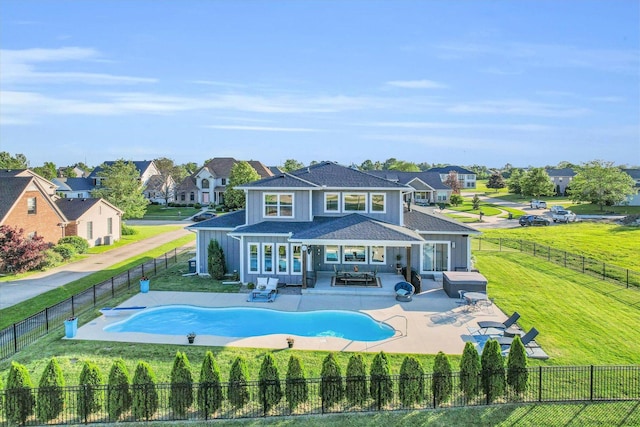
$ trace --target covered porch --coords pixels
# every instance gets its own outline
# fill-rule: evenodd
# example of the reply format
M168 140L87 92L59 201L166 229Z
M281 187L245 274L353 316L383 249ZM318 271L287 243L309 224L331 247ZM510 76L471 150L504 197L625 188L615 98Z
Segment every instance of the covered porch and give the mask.
M399 282L407 280L402 276L396 273L380 273L376 276L379 278L379 286L360 286L356 284L345 286L335 286L333 281L334 273L329 271L318 271L316 275L314 286L303 287L301 291L303 295L321 294L360 296L385 296L394 297L395 293L394 286ZM438 281L433 279L422 278L421 293L428 292L442 288L442 281Z

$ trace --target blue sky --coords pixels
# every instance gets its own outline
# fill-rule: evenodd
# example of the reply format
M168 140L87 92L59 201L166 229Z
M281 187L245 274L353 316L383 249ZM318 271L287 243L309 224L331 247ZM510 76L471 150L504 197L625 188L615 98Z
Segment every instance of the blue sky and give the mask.
M640 166L640 2L628 0L574 1L307 1L121 0L117 1L3 0L0 4L0 151L25 154L34 167L51 160L59 166L81 161L91 165L114 159L144 160L165 156L181 163L226 156L278 165L290 157L306 163L315 160L333 160L345 164L391 158L419 162L498 166L554 165L563 160L579 163L599 159Z

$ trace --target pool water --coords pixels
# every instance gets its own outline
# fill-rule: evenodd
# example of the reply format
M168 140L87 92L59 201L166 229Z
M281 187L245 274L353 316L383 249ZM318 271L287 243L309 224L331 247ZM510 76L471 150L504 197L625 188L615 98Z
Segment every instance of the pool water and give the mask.
M185 335L191 331L199 335L209 335L241 338L277 334L287 334L308 337L337 337L357 341L378 341L394 336L394 329L387 324L376 321L369 316L361 313L348 311L330 310L303 312L287 312L258 308L235 307L229 308L208 308L186 305L170 305L147 309L119 322L104 327L105 332L131 332L172 335Z

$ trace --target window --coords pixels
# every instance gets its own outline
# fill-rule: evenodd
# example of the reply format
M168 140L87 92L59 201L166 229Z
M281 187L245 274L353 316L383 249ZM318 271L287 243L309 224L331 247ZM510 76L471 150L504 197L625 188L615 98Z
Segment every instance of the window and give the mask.
M367 198L365 193L344 193L343 196L343 206L345 212L367 212Z
M195 194L196 193L192 192L190 194L190 201L194 201L195 199Z
M444 242L442 243L426 243L422 245L421 268L422 272L439 271L446 271L450 268L448 267L449 253L449 242Z
M262 273L274 273L273 264L273 254L274 256L273 249L274 249L273 244L265 243L263 246L263 264Z
M37 199L35 197L31 197L27 199L27 213L31 215L34 214L36 214L36 201Z
M339 263L339 246L335 245L329 245L325 246L325 263Z
M210 186L209 180L207 179L202 179L201 184L201 188L207 188L207 190Z
M93 223L92 221L88 221L87 224L87 239L93 239Z
M221 178L221 185L224 185L222 186L226 185L227 181L227 179L225 178Z
M288 274L288 244L277 244L277 253L278 261L277 274Z
M385 203L386 198L384 193L372 193L370 197L371 199L370 205L371 207L371 212L381 213L385 213L386 212Z
M107 218L107 234L111 235L113 232L113 226L112 228L113 223L113 219L111 218Z
M343 247L343 263L367 263L367 251L365 246L352 246L348 245Z
M370 260L371 264L384 264L385 262L385 247L383 246L372 246L370 249Z
M325 212L340 212L339 198L339 194L337 193L326 193L324 194L325 204Z
M249 269L249 273L259 273L259 245L256 243L249 243L248 248Z
M293 217L293 194L289 193L277 194L279 193L264 193L264 217Z
M302 252L301 245L292 245L292 274L301 274L302 272Z
M180 198L181 201L185 201L185 194L183 193L181 193Z

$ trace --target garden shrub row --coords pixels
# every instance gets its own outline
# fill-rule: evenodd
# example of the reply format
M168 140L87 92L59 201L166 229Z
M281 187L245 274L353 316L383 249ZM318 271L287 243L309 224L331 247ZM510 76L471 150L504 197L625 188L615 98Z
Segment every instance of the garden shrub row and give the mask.
M122 420L127 413L135 420L146 421L153 418L159 407L158 385L152 367L144 361L138 362L132 380L122 358L112 363L106 385L98 366L89 361L84 362L76 392L76 416L83 422L89 422L92 415L106 409L110 421ZM249 377L246 360L239 356L233 362L226 387L222 384L219 368L212 352L207 350L200 370L199 383L195 386L189 361L185 353L178 351L173 363L169 393L169 406L176 418L187 418L195 403L195 409L206 419L221 409L225 398L234 410L240 410L250 402ZM378 410L394 400L394 381L391 376L388 358L383 351L374 356L368 375L363 355L356 353L349 358L345 377L333 353L327 354L322 364L319 393L324 411L345 400L351 405L362 406L370 400ZM526 353L520 339L515 337L506 364L497 341L489 340L480 356L471 342L466 343L459 369L459 389L468 398L472 398L483 391L488 403L505 394L507 384L513 393L523 393L527 386ZM7 377L3 409L8 421L14 424L24 424L34 413L40 421L49 422L61 416L65 407L65 382L62 372L55 357L48 364L41 376L37 393L32 393L33 386L27 368L13 361ZM265 414L285 399L288 408L292 411L310 400L310 387L300 358L294 354L290 356L283 386L273 355L266 353L259 372L257 400L263 408ZM398 380L398 397L403 406L411 407L425 400L425 371L416 357L408 356L403 359ZM434 404L438 406L450 400L453 390L453 372L448 356L440 351L435 360L431 385Z

